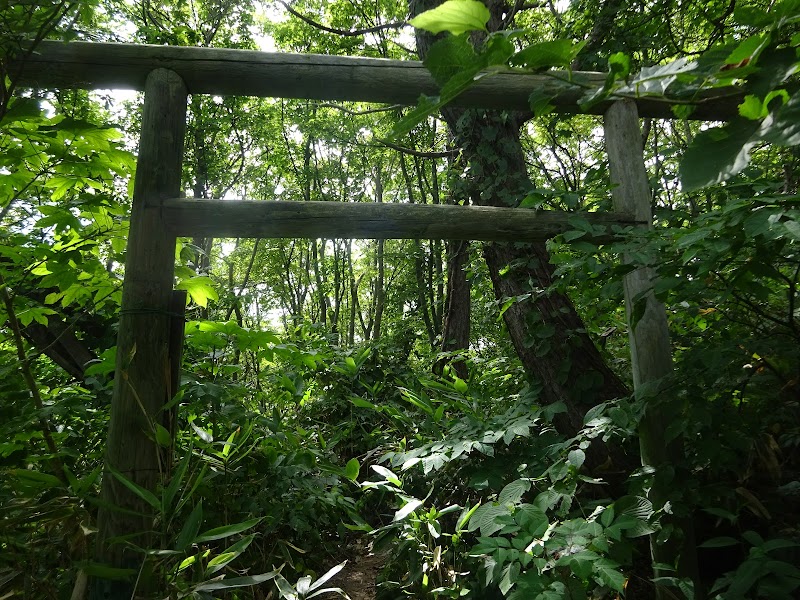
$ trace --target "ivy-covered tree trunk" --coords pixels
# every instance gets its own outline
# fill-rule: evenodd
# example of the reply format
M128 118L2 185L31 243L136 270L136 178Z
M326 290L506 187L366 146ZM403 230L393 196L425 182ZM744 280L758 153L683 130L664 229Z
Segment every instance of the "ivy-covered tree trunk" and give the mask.
M607 365L587 333L569 298L552 290L553 270L545 244L484 244L484 254L498 301L514 300L503 314L512 342L527 373L542 384L542 400L547 403L564 402L568 412L557 415L555 426L566 435L574 434L582 425L585 412L594 404L628 394L627 387ZM466 191L474 204L486 206L515 207L532 189L519 136L520 120L511 114L482 110L446 108L443 114L467 167L465 177ZM507 9L506 4L496 1L486 3L492 14L489 29L499 29L503 26L501 17ZM436 38L425 31L417 30L417 45L422 59ZM438 0L411 0L411 13L416 14L439 5Z

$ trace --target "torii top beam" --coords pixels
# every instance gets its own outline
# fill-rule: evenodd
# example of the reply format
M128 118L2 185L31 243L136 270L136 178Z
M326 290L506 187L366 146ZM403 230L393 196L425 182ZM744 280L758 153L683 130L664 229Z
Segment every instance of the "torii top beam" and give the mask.
M43 88L124 89L143 90L147 74L158 67L175 71L184 81L190 93L316 99L414 105L421 94L436 95L439 89L421 62L309 54L272 53L247 50L105 43L44 41L37 45L33 54L10 64L8 72L22 85ZM567 72L552 71L547 73L505 72L482 78L453 102L455 106L529 112L529 96L534 91L544 90L556 94L551 103L559 113L580 113L578 101L585 91L582 87L567 82ZM741 90L729 88L711 91L699 99L690 118L702 120L728 120L735 115L742 96ZM640 117L673 118L670 101L663 98L639 98L637 104ZM572 72L573 80L582 85L600 87L606 74L592 72ZM611 102L604 102L591 107L591 114L603 114Z

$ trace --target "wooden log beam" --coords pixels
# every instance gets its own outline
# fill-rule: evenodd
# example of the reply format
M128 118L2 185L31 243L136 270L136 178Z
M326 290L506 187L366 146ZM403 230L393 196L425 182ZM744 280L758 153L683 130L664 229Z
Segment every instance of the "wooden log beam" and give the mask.
M162 217L167 227L177 236L285 238L416 239L435 239L522 242L546 240L566 231L580 229L582 225L591 224L594 230L576 239L606 242L614 238L612 225L624 226L634 224L634 219L613 213L595 212L573 212L468 206L379 203L301 202L169 199L162 204Z
M90 600L131 598L147 588L147 582L139 581L137 588L134 584L144 557L118 540L124 539L144 548L152 547L154 509L112 474L112 468L137 485L155 494L165 470L162 448L156 440L157 425L161 423L162 411L172 392L169 357L172 291L174 272L175 237L164 225L160 210L160 199L179 194L186 118L187 94L181 78L173 72L157 68L146 79L145 100L132 207L117 345L116 368L101 496L103 501L99 508L96 559L115 568L130 568L133 576L129 579L93 581Z
M672 370L672 353L665 307L655 296L654 287L657 277L653 269L636 263L636 258L625 255L622 260L637 267L624 276L623 284L630 345L634 392L647 403L638 428L642 465L653 469L653 480L648 495L656 510L660 510L674 498L678 484L676 471L685 461L682 434L669 435L669 425L681 418L681 404L666 385ZM617 102L605 114L605 135L611 179L614 209L642 223L652 222L650 185L643 156L642 137L635 105L631 102ZM675 576L692 579L699 591L698 567L691 515L679 517L667 511L662 522L677 527L667 540L660 540L658 534L651 534L651 552L656 577ZM654 597L658 600L685 598L678 590L657 584Z
M308 54L273 53L232 49L100 43L42 41L31 56L11 63L8 71L22 85L44 88L114 88L142 90L148 73L156 68L166 68L178 74L186 83L189 93L297 98L415 105L420 94L437 95L438 89L428 71L420 62ZM578 99L586 92L583 86L598 87L603 84L605 73L573 72L576 85L567 82L567 72L545 73L509 72L482 78L452 103L456 106L502 110L529 111L529 95L536 90L555 93L551 102L560 113L579 113ZM727 120L736 115L742 96L741 90L723 89L710 92L699 100L690 118L704 120ZM637 99L638 113L643 117L672 118L671 103L662 99ZM591 108L590 113L603 114L610 103L600 103Z

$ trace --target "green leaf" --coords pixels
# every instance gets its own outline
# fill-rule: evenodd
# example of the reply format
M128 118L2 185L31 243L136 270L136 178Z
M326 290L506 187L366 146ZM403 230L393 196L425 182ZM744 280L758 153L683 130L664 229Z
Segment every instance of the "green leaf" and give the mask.
M181 460L169 483L162 493L162 513L166 515L171 508L174 498L183 483L183 479L188 468L191 455L191 445L189 449Z
M462 71L475 68L478 61L478 57L467 36L447 36L433 43L426 56L423 63L438 84L442 86L452 77Z
M481 505L481 501L478 501L475 505L470 508L465 508L460 515L455 528L456 533L460 533L464 531L464 526L468 524L471 518L475 512Z
M351 396L350 401L357 407L364 408L377 409L378 407L374 404L362 398L355 396Z
M114 477L137 496L143 500L153 508L159 510L161 506L160 500L150 491L140 486L127 478L113 467L109 465L107 467Z
M418 508L423 505L423 500L411 499L400 509L394 514L393 522L398 522L403 520L416 510Z
M482 2L475 0L448 0L435 8L424 12L409 21L412 26L429 31L433 33L449 32L455 35L471 31L486 31L486 24L490 17L489 11Z
M279 592L281 596L284 600L298 600L299 597L293 586L281 575L277 574L275 578L275 583L278 588Z
M509 515L509 510L505 505L493 504L484 504L475 512L469 522L469 531L474 531L480 529L481 535L487 537L501 530L506 525L498 522L498 518Z
M569 40L561 39L536 43L520 51L509 59L509 64L514 67L525 68L531 70L537 70L555 67L569 67L575 57L583 47L585 42L574 44Z
M787 100L785 104L770 114L763 122L759 133L761 138L767 142L782 146L795 146L800 145L800 91Z
M278 576L278 571L273 571L268 573L250 576L237 577L228 579L222 579L201 583L193 588L194 591L208 591L228 589L242 587L247 587L259 584L272 579Z
M726 547L735 545L740 544L738 540L734 538L726 536L711 538L697 547L704 548L715 548Z
M351 458L347 463L345 469L345 473L346 477L352 481L356 481L358 477L360 470L360 466L359 461L355 458Z
M32 483L34 483L42 488L52 488L61 487L65 484L57 477L47 473L25 469L14 469L10 472L19 479Z
M205 532L198 536L195 540L196 543L211 541L224 538L240 533L257 525L264 517L259 517L243 522L235 524L214 528Z
M198 305L205 308L210 300L218 301L219 297L214 287L213 282L208 276L195 276L188 279L184 279L176 285L176 289L181 290L186 290L190 298Z
M520 502L525 493L527 493L531 488L531 482L527 479L518 479L506 485L501 491L498 497L498 503L507 505L509 504L514 505Z
M737 65L745 61L755 60L760 52L764 49L771 39L772 36L760 34L745 39L729 54L725 61L726 65Z
M312 584L310 585L309 590L310 592L314 592L331 579L343 569L347 565L347 560L335 566L330 569ZM308 597L310 598L317 594L312 594L313 595Z
M698 134L684 154L680 164L680 173L683 192L692 191L722 182L739 173L749 163L750 151L758 141L756 134L760 124L749 119L737 118L724 126L709 129Z
M193 423L195 422L190 422L190 424L193 429L202 440L207 443L212 443L213 439L212 434Z
M753 95L747 95L739 106L738 109L740 116L753 120L759 120L765 117L767 113L767 110L762 101L757 97Z
M155 427L155 436L157 443L161 446L165 448L169 448L172 443L172 437L168 430L160 424L156 422Z
M199 531L203 516L202 503L202 499L195 507L190 514L176 541L175 549L179 551L184 551L192 544Z
M206 576L210 575L220 570L243 553L255 538L255 534L250 534L229 547L220 554L209 561L206 568Z
M81 563L81 569L89 576L103 579L120 580L127 579L138 572L134 569L116 568L98 563L90 562L88 563Z
M618 52L611 55L608 60L609 70L615 75L615 79L624 79L628 77L631 71L630 58L628 55L623 52Z
M401 481L393 472L386 468L380 465L371 465L370 468L383 477L387 481L398 487L402 487Z
M540 117L550 113L555 109L555 105L551 101L559 95L553 91L549 91L542 89L537 89L532 92L528 99L529 105L535 117ZM535 197L529 196L520 204L520 208L526 208L525 201L528 201L528 206L539 200Z
M602 558L593 562L593 568L605 585L618 592L622 592L624 590L626 578L623 574L618 571L619 565L608 559Z
M580 449L576 449L569 452L568 457L568 462L572 465L577 469L580 469L583 464L585 460L585 452Z

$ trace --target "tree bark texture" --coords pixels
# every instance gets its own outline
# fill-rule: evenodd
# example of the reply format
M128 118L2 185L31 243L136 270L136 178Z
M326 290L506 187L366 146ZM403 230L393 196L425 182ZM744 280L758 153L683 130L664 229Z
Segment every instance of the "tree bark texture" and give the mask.
M452 352L468 349L470 340L471 305L471 287L465 270L468 262L469 254L469 242L463 241L448 244L447 283L446 307L445 311L441 347L442 352ZM459 377L466 380L468 376L466 363L462 360L454 360L449 359L438 362L436 370L441 370L445 364L449 363Z
M552 291L553 270L544 241L530 244L493 243L484 245L483 251L498 302L514 298L514 303L502 314L512 342L527 373L542 384L542 401L546 403L563 402L568 410L556 416L555 425L564 435L573 435L582 427L584 414L592 405L628 394L627 387L607 365L592 341L568 296ZM515 207L533 187L529 179L519 135L520 120L513 114L490 111L449 107L442 112L464 160L466 193L476 206ZM501 16L507 9L505 3L496 0L486 3L492 15L488 27L492 30L501 27ZM423 59L435 39L431 34L417 29L418 52ZM435 7L439 0L411 2L411 14Z

